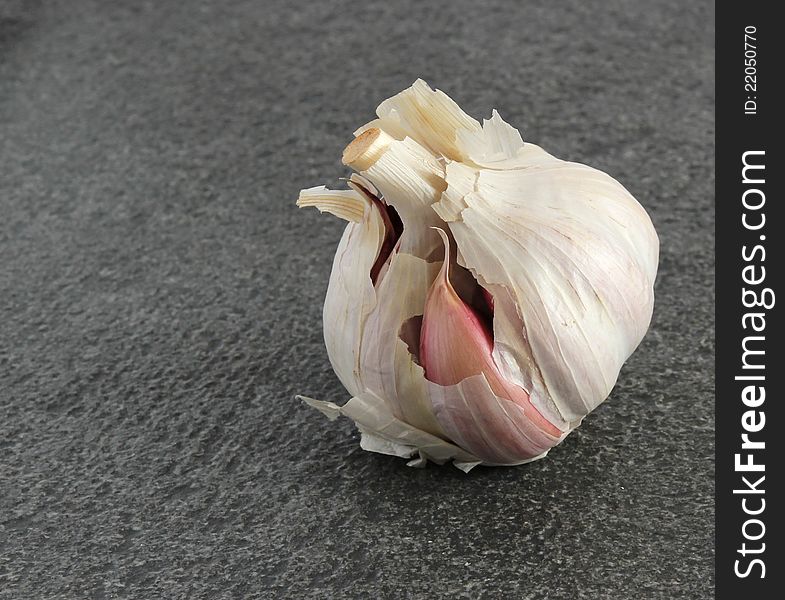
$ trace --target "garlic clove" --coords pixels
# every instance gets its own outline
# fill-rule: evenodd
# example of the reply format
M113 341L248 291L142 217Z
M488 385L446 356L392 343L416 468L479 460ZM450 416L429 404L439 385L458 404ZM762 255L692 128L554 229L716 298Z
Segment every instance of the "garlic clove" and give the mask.
M442 437L446 436L433 415L427 391L427 386L422 367L415 362L407 344L402 337L403 326L410 320L422 314L428 290L440 267L440 263L430 263L418 257L399 252L392 255L388 269L376 286L376 307L365 323L359 351L363 382L366 389L384 400L396 417L419 429Z
M509 379L527 377L534 405L553 422L574 422L584 417L609 395L621 367L643 337L651 317L653 305L653 283L656 272L657 238L647 214L627 191L611 177L592 168L554 159L547 167L478 172L473 191L461 196L462 210L454 210L455 200L449 199L449 227L461 252L461 264L473 272L484 287L505 289L512 301L495 310L496 359Z
M472 376L482 374L496 396L510 401L519 406L526 418L540 429L556 437L561 436L561 431L541 415L531 403L528 393L521 387L503 377L493 359L493 341L490 328L484 323L476 312L458 296L449 280L450 264L449 240L443 229L437 229L444 243L445 257L439 274L431 287L424 308L419 357L428 380L443 386L455 385ZM492 420L486 426L493 428L494 424Z
M492 373L494 369L491 356L493 345L492 337L488 327L470 307L457 294L450 281L450 262L449 241L443 229L436 229L443 240L445 257L438 275L430 288L425 305L420 337L419 358L425 368L426 376L429 380L442 385L453 385L470 376L485 372Z
M350 220L339 243L334 259L323 311L323 331L329 359L336 374L346 389L355 396L364 389L360 360L362 337L366 321L377 305L373 282L370 275L384 242L387 232L384 221L378 208L362 194L354 190L349 190L356 195L352 202L358 197L365 207L361 222ZM318 208L328 206L332 213L350 214L349 210L339 209L333 210L333 206L313 197L305 200ZM330 196L330 202L335 201L335 196Z
M544 430L530 418L532 413L516 402L495 394L484 375L476 375L451 386L443 386L429 382L429 395L436 418L450 440L457 445L482 459L484 464L497 465L508 465L519 464L543 457L549 449L561 442L568 433L558 431L554 433Z

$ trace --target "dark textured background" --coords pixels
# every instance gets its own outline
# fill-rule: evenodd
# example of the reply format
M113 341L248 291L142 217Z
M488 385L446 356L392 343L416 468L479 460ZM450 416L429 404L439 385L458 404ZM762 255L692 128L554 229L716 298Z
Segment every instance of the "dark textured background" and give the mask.
M0 598L503 598L707 598L713 589L713 6L709 1L367 2L224 1L138 2L0 0ZM661 264L653 329L623 370L611 398L545 460L520 468L476 470L467 476L451 466L413 470L398 459L362 452L349 422L332 423L292 399L295 392L341 402L346 395L331 371L321 338L321 305L342 223L293 206L299 188L338 181L341 150L380 101L421 78L451 94L470 114L487 117L494 106L529 138L559 156L596 165L620 179L650 212L662 239Z

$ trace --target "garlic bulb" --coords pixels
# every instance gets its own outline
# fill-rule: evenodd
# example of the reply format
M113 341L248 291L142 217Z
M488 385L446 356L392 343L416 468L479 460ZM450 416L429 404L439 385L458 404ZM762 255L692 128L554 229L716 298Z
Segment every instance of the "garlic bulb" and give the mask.
M659 242L648 215L627 190L607 174L584 165L564 161L527 142L496 113L482 124L465 114L449 97L419 80L408 89L383 102L377 109L378 118L355 131L356 139L344 149L343 162L354 170L346 191L312 187L301 192L297 205L315 207L349 221L335 256L323 313L325 343L335 372L352 397L344 406L303 398L332 418L342 414L354 420L362 434L362 448L412 458L413 465L451 460L466 471L477 464L510 465L541 458L611 393L622 365L643 338L651 319Z

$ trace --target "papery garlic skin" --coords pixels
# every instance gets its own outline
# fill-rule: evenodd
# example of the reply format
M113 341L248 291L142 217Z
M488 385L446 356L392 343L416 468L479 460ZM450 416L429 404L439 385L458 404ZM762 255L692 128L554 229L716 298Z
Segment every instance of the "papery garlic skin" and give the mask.
M651 319L659 242L647 213L621 185L602 171L556 158L527 142L496 113L482 125L464 113L450 98L419 80L413 86L379 105L379 118L356 131L357 138L344 152L344 162L363 176L354 180L354 194L314 188L302 191L299 203L331 212L349 221L335 258L324 310L325 341L333 367L347 390L360 403L364 396L381 401L390 413L375 425L357 422L362 431L415 450L428 459L414 433L391 439L383 422L394 418L414 431L423 431L466 450L457 460L470 464L467 454L487 464L516 464L542 456L609 395L622 365L643 338ZM400 334L426 311L426 299L442 273L443 243L436 229L448 232L457 249L457 264L466 268L493 302L493 351L482 374L467 367L447 381L438 382ZM391 255L385 242L385 204L394 208L404 227ZM378 260L384 263L372 280L370 270ZM461 335L472 338L480 329L470 327Z
M447 194L434 208L446 217L460 252L459 262L471 270L492 293L499 286L505 288L495 314L496 356L510 378L522 375L521 381L544 413L568 422L582 418L608 396L623 363L635 349L649 326L653 305L653 284L656 273L658 242L647 214L625 189L608 175L589 167L553 159L546 165L502 171L478 170L472 191L458 197ZM527 370L520 367L528 363L537 367Z

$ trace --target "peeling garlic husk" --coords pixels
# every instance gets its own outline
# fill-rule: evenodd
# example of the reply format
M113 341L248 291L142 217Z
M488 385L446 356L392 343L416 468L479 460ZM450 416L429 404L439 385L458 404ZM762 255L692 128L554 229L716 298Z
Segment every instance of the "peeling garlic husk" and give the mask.
M451 460L465 471L478 464L513 465L541 458L609 395L623 364L643 338L651 320L659 241L647 213L622 185L600 170L555 158L534 144L524 143L519 133L496 113L482 124L465 114L449 97L420 81L379 105L376 119L357 130L342 159L354 171L347 190L308 189L301 192L297 205L315 207L349 221L335 255L323 314L325 343L334 371L353 398L344 407L311 399L305 400L332 418L342 413L354 420L362 434L362 448L409 458L414 465ZM490 302L493 327L483 334L479 309L467 299L427 304L430 290L441 284L451 289L443 235L454 248L454 265ZM467 366L471 349L482 354L483 369L452 375L448 386L438 383L438 370L450 370L446 355ZM420 356L419 334L445 340L429 355ZM464 316L472 323L459 338L448 324ZM420 323L444 323L441 338ZM453 309L457 314L431 315Z

